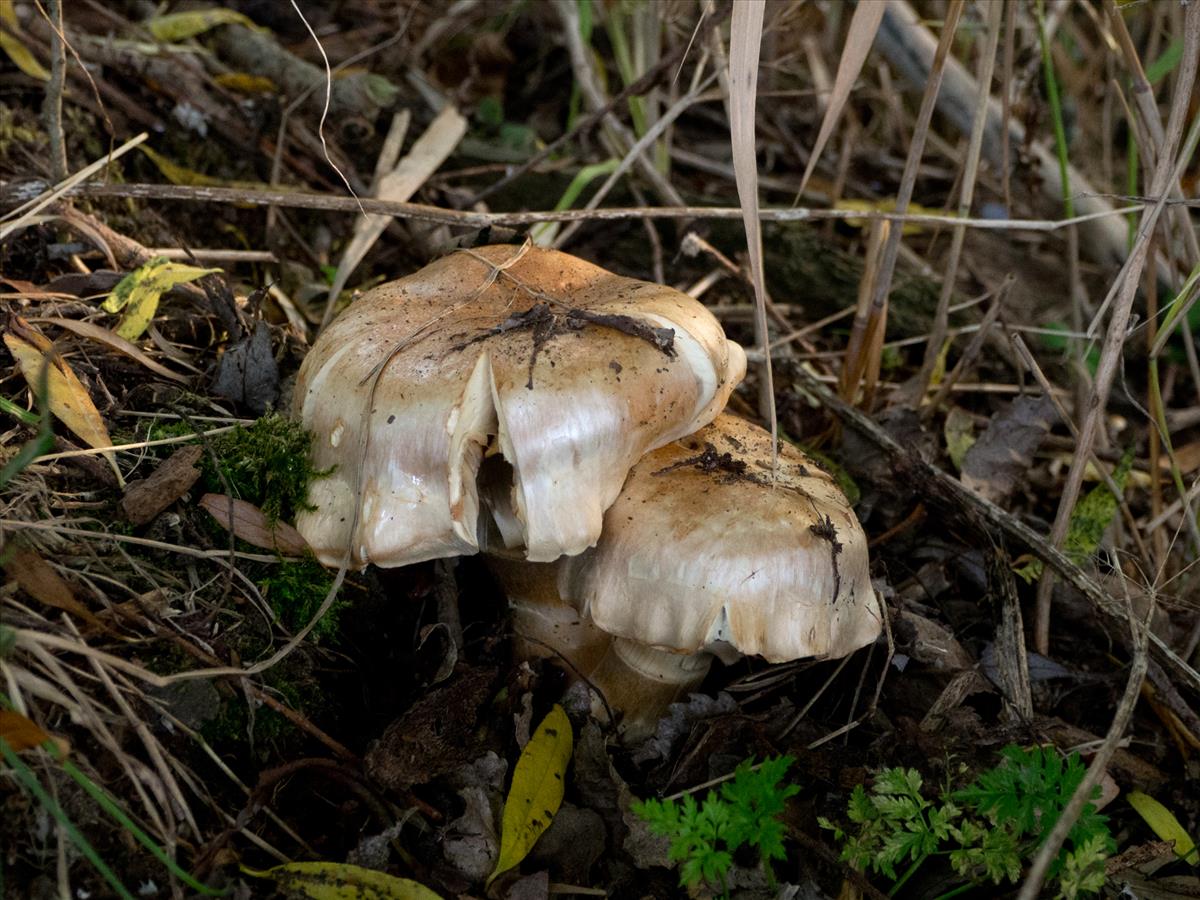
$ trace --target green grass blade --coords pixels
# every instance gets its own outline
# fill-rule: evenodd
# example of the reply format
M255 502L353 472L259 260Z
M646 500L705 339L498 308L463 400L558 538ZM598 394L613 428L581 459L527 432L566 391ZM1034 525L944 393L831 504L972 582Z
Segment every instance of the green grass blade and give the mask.
M1043 0L1038 0L1036 7L1038 30L1047 94L1050 105L1054 128L1057 155L1060 168L1065 216L1070 218L1075 216L1074 206L1070 188L1067 142L1062 108L1050 45L1046 33Z
M213 888L202 883L181 867L113 801L109 795L68 759L62 759L61 763L64 771L82 787L110 817L114 819L179 879L192 889L207 896L223 896L227 890Z
M16 779L50 814L63 828L68 838L100 874L118 896L123 900L134 900L133 896L125 887L59 805L44 789L33 772L9 746L7 742L0 738L0 754L11 768Z

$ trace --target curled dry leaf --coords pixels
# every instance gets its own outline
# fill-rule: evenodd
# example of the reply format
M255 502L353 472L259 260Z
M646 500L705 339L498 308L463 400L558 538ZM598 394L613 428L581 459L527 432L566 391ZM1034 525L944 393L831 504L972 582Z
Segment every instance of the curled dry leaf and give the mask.
M47 392L46 401L52 414L86 444L97 449L112 447L112 441L105 424L85 387L64 359L54 351L52 342L19 316L11 316L3 341L17 361L25 380L36 393L44 378ZM112 450L107 450L104 455L115 472L120 483L124 484Z
M292 526L280 521L272 523L259 508L245 501L218 494L208 493L201 498L200 504L223 527L230 531L237 537L255 546L290 556L302 556L309 552L309 548L303 537Z

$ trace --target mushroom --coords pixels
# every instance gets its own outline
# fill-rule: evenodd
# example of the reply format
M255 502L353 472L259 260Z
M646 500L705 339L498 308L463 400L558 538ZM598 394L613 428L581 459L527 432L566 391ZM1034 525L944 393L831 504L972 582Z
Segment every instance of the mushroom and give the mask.
M489 246L454 253L407 277L379 286L355 301L320 337L300 368L294 407L314 438L314 467L333 470L310 488L311 509L297 517L300 531L324 564L396 566L477 551L480 508L477 480L484 451L492 513L508 543L536 562L579 553L597 541L604 512L618 494L629 468L647 452L711 422L745 372L745 352L726 339L718 322L699 302L669 287L621 277L568 254L527 246Z
M828 473L790 444L780 444L777 470L772 470L770 434L749 423L724 413L705 428L648 454L631 470L619 497L606 512L602 537L593 549L556 563L553 590L545 573L523 573L524 583L512 575L512 562L498 571L507 590L515 583L515 621L540 645L554 645L561 631L572 638L559 651L604 695L611 707L624 710L627 736L651 729L670 702L702 681L715 655L729 661L740 655L758 655L771 662L843 657L877 639L883 622L870 579L866 537L845 496ZM577 624L554 605L576 609ZM597 632L611 636L604 645Z

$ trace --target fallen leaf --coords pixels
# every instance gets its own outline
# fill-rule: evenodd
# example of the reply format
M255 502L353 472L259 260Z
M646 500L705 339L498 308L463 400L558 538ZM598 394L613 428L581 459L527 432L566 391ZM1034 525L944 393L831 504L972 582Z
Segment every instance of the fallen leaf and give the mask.
M48 734L35 723L20 713L9 709L0 709L0 737L13 751L17 752L38 747L48 741L52 741L57 745L60 756L68 753L69 745L65 739Z
M129 485L120 503L121 511L131 524L139 526L148 523L175 502L195 484L202 472L196 467L204 451L199 445L189 445L179 449L155 469L147 478Z
M213 392L245 406L259 416L272 407L279 394L279 370L272 350L269 327L263 322L258 321L253 332L227 348L218 361L212 388Z
M975 442L973 419L970 414L958 407L953 407L948 413L944 423L943 432L946 443L947 452L955 468L961 472L966 455Z
M1141 792L1134 791L1126 796L1129 803L1160 839L1174 842L1175 852L1187 863L1194 865L1200 860L1195 843L1191 837L1172 812L1155 799Z
M156 313L161 295L175 286L188 283L222 270L196 267L171 262L164 257L155 257L122 279L108 296L100 307L109 314L124 311L115 333L128 341L136 340L146 329Z
M302 556L309 552L308 544L295 528L283 522L271 523L259 508L245 501L218 494L209 493L201 497L200 504L223 527L232 532L237 537L257 547L278 552L283 555Z
M33 550L8 544L3 555L3 565L5 570L25 592L43 604L65 611L94 626L102 627L98 619L75 596L71 587L54 569L49 563Z
M439 895L417 882L358 866L341 863L319 862L290 863L259 871L242 866L241 871L248 876L274 880L283 893L315 900L441 900Z
M200 173L177 164L144 144L137 147L146 156L147 156L164 177L174 184L201 187L223 187L255 190L272 189L267 183L250 180L225 179Z
M16 359L26 381L36 393L44 378L47 395L46 402L52 414L89 446L99 449L111 447L113 443L104 422L86 389L66 362L55 352L49 340L20 317L11 316L4 338L5 344ZM103 453L117 476L119 483L124 484L112 450Z
M55 325L78 335L101 343L138 362L154 373L171 380L181 383L186 383L187 379L179 373L174 372L157 362L138 347L116 333L87 321L52 317L30 319L34 323Z
M157 40L168 42L179 42L201 34L217 26L229 24L239 24L253 28L257 27L253 21L243 14L234 10L222 8L205 9L184 11L152 17L143 23Z
M50 73L32 54L19 38L21 33L13 0L0 0L0 21L7 27L0 30L0 48L24 74L41 81L49 81Z
M1056 418L1052 401L1047 396L1031 397L1019 397L993 417L984 431L964 455L961 478L964 485L994 503L1002 502L1022 483L1030 468L1033 456Z
M522 861L549 825L563 800L566 770L572 754L573 735L570 723L562 707L556 704L539 725L518 759L502 816L501 849L496 868L488 880L489 884L501 873L514 867Z
M214 77L214 82L227 89L246 94L273 94L278 90L278 86L271 79L264 76L238 72L217 73Z

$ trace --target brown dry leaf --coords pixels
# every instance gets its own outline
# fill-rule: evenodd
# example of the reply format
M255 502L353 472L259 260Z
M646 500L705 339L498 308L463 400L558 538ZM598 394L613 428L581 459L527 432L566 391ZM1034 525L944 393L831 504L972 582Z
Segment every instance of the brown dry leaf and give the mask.
M986 429L966 453L963 459L961 478L963 484L994 503L1000 503L1019 486L1028 472L1034 454L1057 417L1049 396L1017 398L1005 409L993 416Z
M310 551L304 539L295 528L283 522L270 523L264 513L257 507L245 501L218 494L208 493L201 498L200 505L212 515L222 527L233 532L235 536L257 547L278 552L285 555L302 556Z
M65 739L47 733L35 723L17 711L8 709L0 709L0 737L13 751L17 752L38 747L48 741L55 742L61 756L69 752L69 745Z
M9 544L4 555L4 569L26 593L45 605L68 612L87 624L99 627L104 627L93 613L76 598L70 585L35 551Z
M139 526L149 522L175 502L195 484L202 472L196 467L204 451L199 445L189 445L178 450L165 461L147 478L130 484L120 503L122 512L130 523Z
M109 330L86 321L51 317L30 319L34 323L55 325L78 335L101 343L141 364L151 371L165 378L181 383L187 383L187 378L170 370L153 359L131 342Z
M88 445L96 449L110 447L113 443L103 420L84 386L62 357L54 351L52 343L21 317L11 316L4 337L5 344L16 359L26 381L35 392L45 377L48 395L47 402L51 413ZM103 453L113 469L120 484L124 483L112 450Z
M808 181L835 126L870 50L887 5L883 2L856 3L847 35L824 116L798 191L797 197L803 194Z

